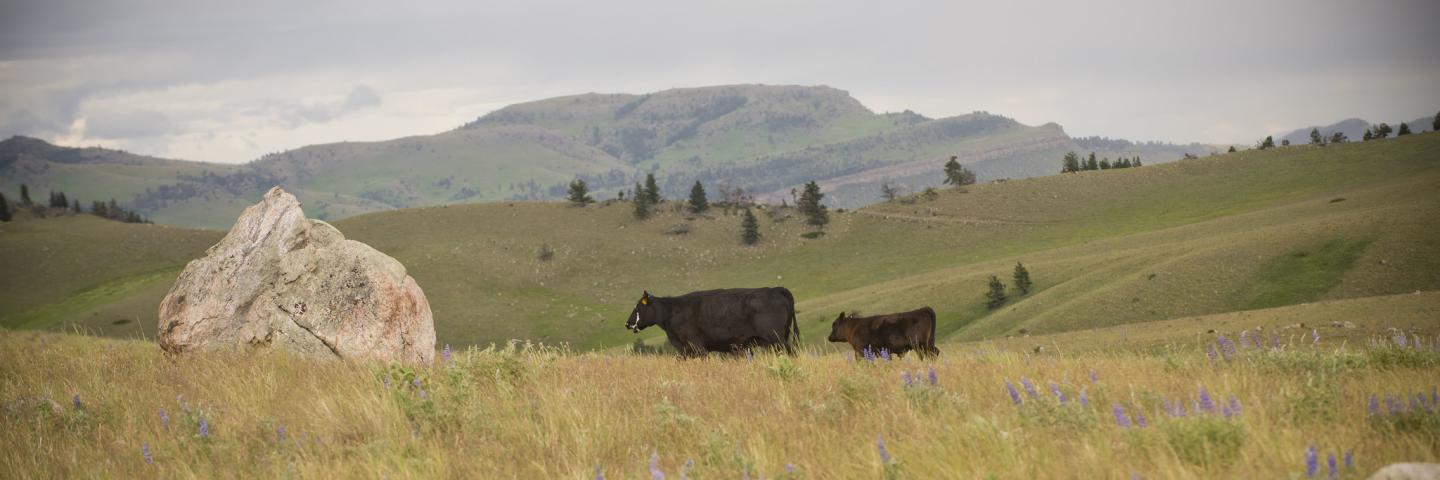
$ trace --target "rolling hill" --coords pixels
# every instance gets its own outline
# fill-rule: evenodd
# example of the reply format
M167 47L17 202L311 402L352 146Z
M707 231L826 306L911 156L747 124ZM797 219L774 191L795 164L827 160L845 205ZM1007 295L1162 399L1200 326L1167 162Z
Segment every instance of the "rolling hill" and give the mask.
M709 287L785 285L795 293L805 342L821 345L830 321L840 311L885 312L930 305L937 309L944 338L953 341L1072 332L1296 305L1440 290L1440 134L1421 134L1372 142L1240 152L1133 169L1093 171L947 189L932 201L917 196L834 215L824 237L811 240L793 208L761 207L762 244L754 248L737 245L739 218L719 210L691 217L672 204L651 221L633 221L627 204L605 203L579 209L555 202L507 202L440 206L364 214L334 222L347 235L401 260L430 297L440 342L461 346L519 338L591 349L622 347L635 339L620 325L642 289L666 296ZM128 225L77 216L0 224L0 262L22 273L0 277L0 324L9 327L83 329L114 336L153 336L155 308L177 269L219 237L217 233L150 225ZM1007 280L1016 262L1024 262L1035 281L1034 291L990 312L981 294L990 274ZM553 260L537 258L542 246L554 250ZM689 234L668 234L676 224L688 225ZM640 338L656 342L660 332L647 330Z
M667 90L647 95L585 94L510 105L448 132L376 142L351 142L315 145L269 155L242 166L191 163L142 157L101 149L68 149L21 137L0 142L0 189L12 195L21 182L39 191L57 189L84 200L113 198L163 224L225 229L242 208L277 183L298 196L317 218L337 219L374 211L461 203L561 198L569 181L583 177L599 198L612 197L649 173L655 173L666 197L681 198L695 181L704 182L713 194L723 186L738 187L761 199L779 202L793 188L812 180L824 182L830 206L852 208L880 201L878 186L886 181L912 192L939 185L941 164L952 154L976 171L981 181L1054 174L1065 151L1095 152L1102 157L1137 156L1152 164L1223 149L1199 144L1136 143L1099 138L1073 139L1054 123L1031 127L986 111L935 120L910 112L875 114L842 90L828 87L735 85ZM70 159L88 156L105 161L75 162Z
M1337 132L1343 133L1351 141L1358 141L1362 139L1364 133L1373 123L1359 118L1350 118L1325 126L1314 126L1297 129L1281 136L1275 138L1276 143L1287 140L1296 145L1309 143L1311 129L1318 129L1323 137L1328 140ZM1433 116L1422 117L1406 122L1411 128L1414 133L1433 131ZM1394 128L1398 129L1401 121L1389 124Z

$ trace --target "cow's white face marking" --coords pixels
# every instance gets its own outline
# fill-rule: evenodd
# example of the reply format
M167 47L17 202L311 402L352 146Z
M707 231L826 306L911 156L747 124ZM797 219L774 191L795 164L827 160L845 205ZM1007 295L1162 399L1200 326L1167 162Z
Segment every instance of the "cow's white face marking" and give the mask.
M633 319L631 323L630 328L634 331L639 332L640 314L638 310L637 310Z

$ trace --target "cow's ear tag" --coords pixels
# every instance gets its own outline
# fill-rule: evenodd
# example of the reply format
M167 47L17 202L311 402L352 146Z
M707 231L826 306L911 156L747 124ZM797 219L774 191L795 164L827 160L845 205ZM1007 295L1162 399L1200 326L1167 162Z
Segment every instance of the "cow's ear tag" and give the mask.
M642 298L641 300L641 304L644 305L648 305L648 298Z

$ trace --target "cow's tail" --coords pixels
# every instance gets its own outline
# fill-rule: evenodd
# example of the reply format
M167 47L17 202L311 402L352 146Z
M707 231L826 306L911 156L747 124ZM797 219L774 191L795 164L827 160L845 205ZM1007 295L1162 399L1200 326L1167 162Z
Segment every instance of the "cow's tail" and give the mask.
M923 347L928 356L939 356L939 351L935 344L935 339L937 327L937 316L934 310L928 306L923 308L927 316L928 324L927 334Z
M792 354L798 350L801 339L796 316L795 302L792 293L784 287L780 287L780 290L784 295L788 301L788 326L790 335L787 344L787 350L790 350Z

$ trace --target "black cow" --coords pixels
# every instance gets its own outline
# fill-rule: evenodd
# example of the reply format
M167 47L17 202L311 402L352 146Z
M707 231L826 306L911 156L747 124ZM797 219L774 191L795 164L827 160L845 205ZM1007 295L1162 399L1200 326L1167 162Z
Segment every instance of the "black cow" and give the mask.
M936 323L936 313L929 307L923 307L914 311L866 317L848 317L842 312L834 322L828 341L849 343L858 355L863 355L867 348L874 354L879 354L880 350L884 349L895 355L900 356L911 350L916 350L922 358L940 354L934 343Z
M707 290L689 293L678 297L657 297L645 291L627 320L626 327L636 333L652 325L659 325L666 333L670 344L684 356L701 356L709 352L735 352L755 346L783 347L787 353L793 354L800 338L795 315L794 300L790 291L782 287L767 288Z

